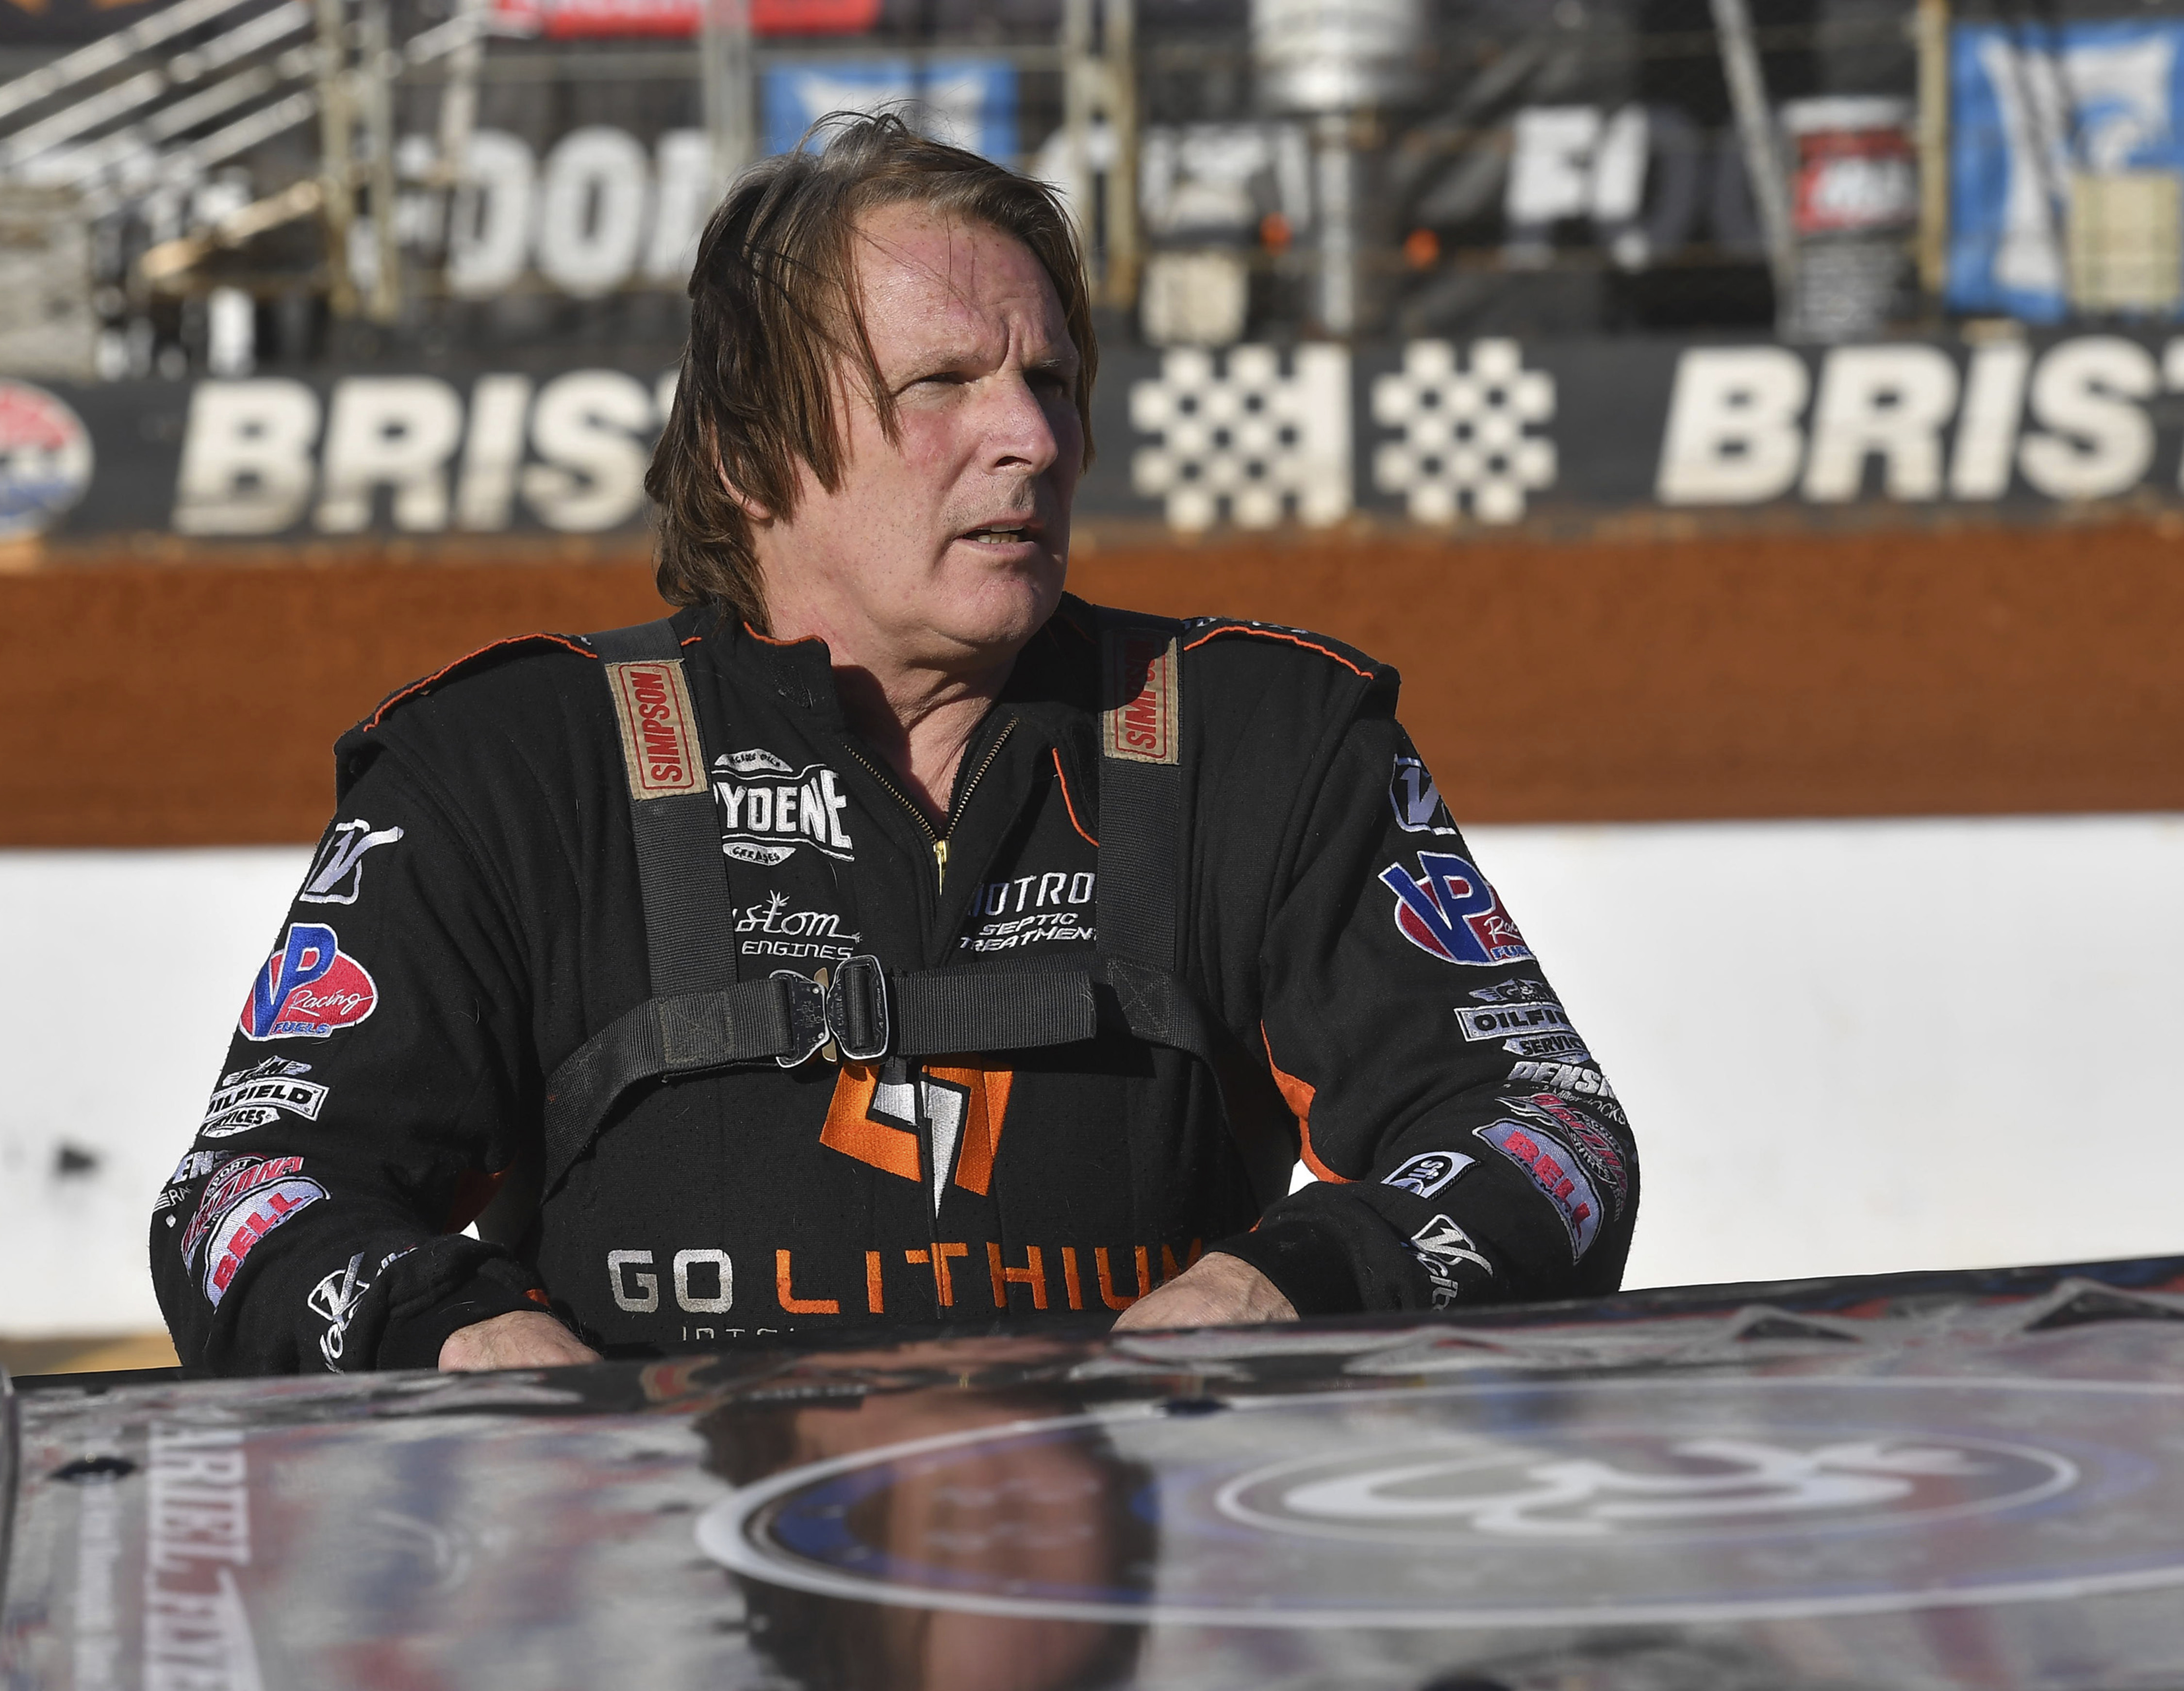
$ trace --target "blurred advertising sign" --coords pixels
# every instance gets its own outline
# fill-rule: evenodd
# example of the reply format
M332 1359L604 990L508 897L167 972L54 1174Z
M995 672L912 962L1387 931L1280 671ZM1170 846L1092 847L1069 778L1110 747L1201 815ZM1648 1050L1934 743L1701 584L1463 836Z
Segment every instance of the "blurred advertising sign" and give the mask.
M1874 97L1828 97L1787 103L1781 118L1791 147L1792 211L1795 231L1801 237L1907 231L1918 221L1919 196L1909 101Z
M1891 322L1914 314L1908 236L1918 222L1919 197L1910 101L1881 97L1830 96L1787 102L1780 118L1790 152L1792 231L1798 244L1794 276L1781 320L1792 338L1839 343L1877 334Z
M2103 499L2177 500L2184 424L2166 398L2184 389L2184 336L2104 332L1951 340L1877 339L1826 348L1635 337L1529 342L1504 338L1112 351L1104 359L1094 419L1101 453L1079 487L1080 515L1195 531L1339 525L1355 515L1465 530L1580 523L1644 509L1825 511L1858 504L2017 515ZM223 381L9 385L8 416L20 420L7 450L19 529L71 537L151 530L226 542L384 534L639 534L647 518L642 478L674 389L671 353L585 364L370 369Z
M962 59L916 61L903 59L832 60L766 70L762 77L763 145L769 154L792 151L811 124L828 114L905 108L916 127L931 136L1012 165L1018 153L1017 71L1006 60Z
M1951 42L1951 234L1944 303L1952 309L2052 323L2075 313L2174 316L2184 303L2184 19L2153 18L2126 21L1958 23Z
M495 0L494 16L513 33L554 39L657 36L688 37L699 33L705 0ZM880 16L880 0L749 0L752 31L759 36L859 35L872 29Z

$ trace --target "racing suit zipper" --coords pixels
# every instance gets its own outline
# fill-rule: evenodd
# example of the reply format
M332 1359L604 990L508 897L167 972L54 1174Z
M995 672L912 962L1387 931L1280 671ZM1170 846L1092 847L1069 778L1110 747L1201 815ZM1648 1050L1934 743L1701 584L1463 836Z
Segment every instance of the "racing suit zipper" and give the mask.
M968 781L962 785L947 818L945 832L936 832L924 813L879 766L851 743L845 748L884 789L895 796L911 815L930 842L936 868L936 888L944 892L953 829L977 786L992 765L1013 729L1017 718L1007 717L985 755Z
M939 891L944 891L950 836L969 799L1013 730L1017 718L1006 719L994 741L968 780L962 783L947 818L945 832L936 832L923 812L886 773L854 744L845 743L845 748L883 789L894 795L912 816L932 845ZM914 1109L922 1148L922 1165L928 1181L938 1182L934 1171L939 1160L931 1115L926 1108L922 1069L898 1057L887 1060L889 1064L901 1065L891 1073L883 1067L883 1078L895 1083L907 1082L913 1087ZM942 1249L937 1198L928 1198L926 1206L928 1220L928 1261L939 1263ZM939 1277L935 1273L936 1317L943 1313L937 1302Z

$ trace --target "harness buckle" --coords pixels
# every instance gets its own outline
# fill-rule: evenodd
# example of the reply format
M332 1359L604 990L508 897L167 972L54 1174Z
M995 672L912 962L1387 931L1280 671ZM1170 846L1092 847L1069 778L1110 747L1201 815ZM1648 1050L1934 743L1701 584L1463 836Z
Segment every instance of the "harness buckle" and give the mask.
M772 979L784 983L792 1048L789 1053L777 1056L776 1061L783 1069L793 1069L809 1060L826 1043L829 1036L827 995L813 978L786 969L772 971Z
M857 1061L872 1061L885 1056L889 1045L891 1031L887 983L880 960L869 954L857 954L838 965L825 993L825 1021L844 1057Z

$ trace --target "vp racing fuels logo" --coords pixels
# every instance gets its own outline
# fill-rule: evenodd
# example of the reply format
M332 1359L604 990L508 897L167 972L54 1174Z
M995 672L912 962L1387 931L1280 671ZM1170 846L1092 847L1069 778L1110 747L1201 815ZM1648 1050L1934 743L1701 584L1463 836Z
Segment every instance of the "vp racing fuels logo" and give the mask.
M322 1038L368 1018L376 1007L376 986L358 960L340 950L335 929L320 924L297 923L290 925L283 944L259 971L238 1024L243 1035L255 1043L293 1037Z
M208 1140L230 1137L274 1122L285 1112L307 1121L315 1121L330 1090L326 1086L298 1078L309 1072L311 1065L275 1057L224 1076L209 1104L198 1134Z
M318 904L355 904L359 893L365 854L376 847L394 843L404 837L399 826L375 831L368 821L359 819L338 825L323 848L298 898L300 901Z
M1397 928L1412 944L1442 960L1455 964L1487 965L1524 960L1534 956L1491 886L1469 860L1452 854L1422 851L1418 855L1423 877L1414 877L1398 863L1384 869L1378 878L1397 897L1395 917Z
M712 787L721 814L724 853L732 859L766 866L779 865L806 845L838 861L854 860L854 843L841 823L849 801L833 770L816 763L797 770L770 752L755 748L718 756L713 764Z

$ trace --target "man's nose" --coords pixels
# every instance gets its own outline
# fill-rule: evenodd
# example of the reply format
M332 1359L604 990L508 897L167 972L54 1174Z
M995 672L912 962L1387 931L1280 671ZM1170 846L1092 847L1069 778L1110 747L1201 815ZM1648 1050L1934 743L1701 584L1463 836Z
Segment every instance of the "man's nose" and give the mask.
M985 455L989 467L1037 476L1050 467L1060 456L1060 444L1044 405L1021 370L999 372L993 379L980 416L985 437Z

